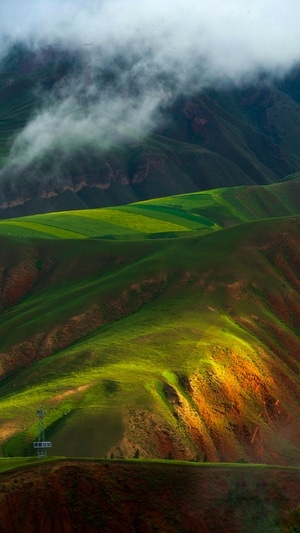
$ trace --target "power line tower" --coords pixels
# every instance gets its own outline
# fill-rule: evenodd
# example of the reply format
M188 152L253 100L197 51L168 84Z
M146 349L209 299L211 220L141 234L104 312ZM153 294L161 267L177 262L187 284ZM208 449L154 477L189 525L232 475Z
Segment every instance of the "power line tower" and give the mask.
M45 441L45 437L44 422L45 413L41 405L40 407L37 411L38 419L38 440L33 443L34 448L37 449L37 458L43 458L47 457L47 449L52 447L52 442L48 441Z

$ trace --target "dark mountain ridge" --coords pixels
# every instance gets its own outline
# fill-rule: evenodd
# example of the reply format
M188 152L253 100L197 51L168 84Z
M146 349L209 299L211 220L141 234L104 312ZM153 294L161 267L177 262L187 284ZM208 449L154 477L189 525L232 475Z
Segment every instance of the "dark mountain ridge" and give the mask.
M61 146L24 163L7 159L13 139L43 107L45 99L57 94L68 80L84 67L84 58L73 54L52 49L33 52L20 46L13 48L0 65L1 82L0 97L0 151L2 168L0 178L0 218L6 218L27 214L123 204L138 200L227 186L263 184L279 181L285 176L299 170L300 152L300 70L298 66L282 80L271 80L267 77L254 83L238 87L226 85L217 89L208 88L189 94L173 95L172 102L161 107L158 125L151 134L144 134L128 126L126 135L104 150L98 142L97 146L84 143L75 150ZM102 93L116 94L118 90L126 101L126 94L139 94L133 79L130 87L121 85L122 73L131 66L118 58L117 67L104 65L92 76L100 99ZM82 90L82 100L88 87L90 73L86 72L86 86Z

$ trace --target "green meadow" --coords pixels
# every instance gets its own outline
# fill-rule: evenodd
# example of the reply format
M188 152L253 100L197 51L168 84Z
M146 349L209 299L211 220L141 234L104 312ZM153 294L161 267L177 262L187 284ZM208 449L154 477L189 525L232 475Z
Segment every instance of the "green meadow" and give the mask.
M60 212L9 219L0 221L0 234L21 237L34 237L54 239L85 239L90 238L128 240L132 239L159 238L169 238L187 235L196 232L202 234L216 231L222 228L264 218L293 215L299 214L299 176L295 175L292 180L266 186L238 187L232 187L175 196L135 203L119 207Z

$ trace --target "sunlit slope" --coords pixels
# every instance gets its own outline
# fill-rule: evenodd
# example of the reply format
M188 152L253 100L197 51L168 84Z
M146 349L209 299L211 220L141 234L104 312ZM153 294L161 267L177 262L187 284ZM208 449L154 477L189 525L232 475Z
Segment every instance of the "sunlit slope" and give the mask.
M54 445L56 455L118 455L133 456L137 448L143 456L188 458L193 457L232 461L240 459L293 464L299 460L300 391L299 384L300 253L300 218L292 217L250 223L205 235L175 239L134 241L80 240L25 240L2 237L2 301L6 312L2 314L0 327L1 349L0 430L4 454L32 453L31 443L37 432L35 410L41 402L47 407L46 430Z
M206 231L220 228L211 221L203 217L180 211L177 213L175 209L171 209L166 213L164 209L157 208L154 214L130 206L126 207L75 211L32 216L6 220L0 222L0 233L8 235L54 238L67 238L80 239L87 238L126 239L150 237L168 237L180 235L186 232L195 231Z
M299 174L295 174L292 179L288 179L280 183L263 186L239 187L226 187L219 189L152 200L134 204L132 207L135 209L141 208L147 211L165 210L166 214L173 209L184 212L187 212L205 217L210 221L221 227L226 227L241 223L259 219L297 214L300 212L300 178Z
M279 183L266 186L238 187L217 189L209 191L175 196L141 202L119 207L88 210L70 211L16 218L0 221L0 234L22 237L33 237L79 239L93 238L118 239L130 239L176 237L195 231L205 233L237 224L264 218L300 214L300 179L297 175L296 178Z

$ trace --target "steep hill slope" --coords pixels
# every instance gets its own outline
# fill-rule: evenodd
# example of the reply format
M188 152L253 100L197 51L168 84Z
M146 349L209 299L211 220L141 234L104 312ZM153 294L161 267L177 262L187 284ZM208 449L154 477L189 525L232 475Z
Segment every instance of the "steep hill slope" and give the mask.
M34 412L41 402L47 406L47 435L52 439L56 454L103 456L109 454L132 457L138 447L141 456L150 457L203 458L234 461L241 459L272 463L295 464L299 463L299 374L299 270L300 217L293 216L252 222L199 236L171 239L124 241L85 239L49 239L1 237L2 270L1 299L3 311L0 324L1 356L0 422L3 454L32 454L32 442L38 430Z
M282 81L267 80L240 88L228 86L219 90L207 89L192 95L174 95L171 101L161 109L161 117L151 134L139 131L128 123L126 127L126 137L103 149L106 132L98 131L94 139L70 149L68 135L58 148L45 148L37 155L30 157L30 142L19 159L11 148L17 135L45 108L45 104L58 92L62 82L84 67L82 58L63 51L49 48L35 53L19 45L12 48L0 65L0 154L1 158L0 191L0 218L6 218L27 214L125 204L133 201L227 186L265 184L278 181L286 175L299 170L300 113L299 102L299 66ZM101 92L110 79L111 91L117 91L119 81L108 67L102 66L98 74L97 96L101 99ZM124 86L124 100L129 89ZM109 123L114 127L114 116Z

